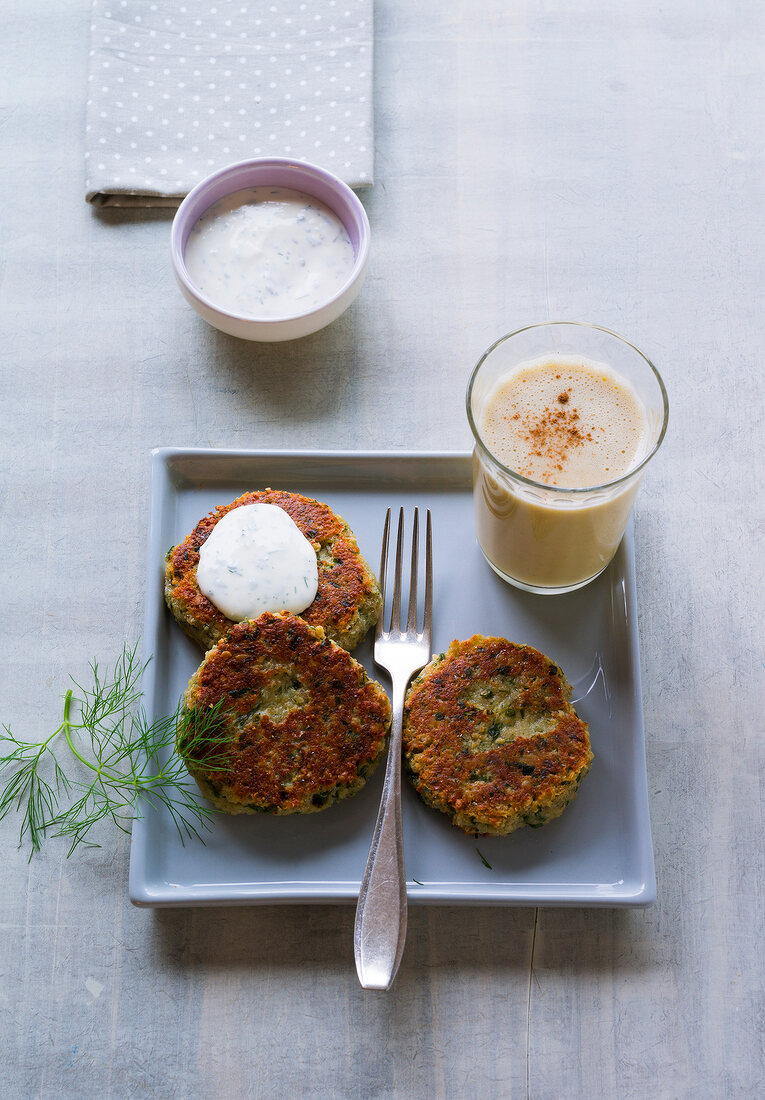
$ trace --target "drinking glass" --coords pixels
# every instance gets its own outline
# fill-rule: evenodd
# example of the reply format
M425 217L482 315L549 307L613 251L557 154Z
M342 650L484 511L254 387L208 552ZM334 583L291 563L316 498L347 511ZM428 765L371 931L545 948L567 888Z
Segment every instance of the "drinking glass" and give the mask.
M650 360L630 342L605 328L582 322L555 321L527 326L500 338L485 352L472 372L467 391L467 415L474 438L473 467L473 495L478 542L488 563L502 579L524 590L542 594L560 594L587 585L606 568L618 548L647 465L660 447L668 424L668 399L662 379ZM633 466L616 479L582 487L558 487L532 480L504 464L486 444L481 431L483 411L501 379L524 363L549 357L603 364L627 382L643 407L647 429Z

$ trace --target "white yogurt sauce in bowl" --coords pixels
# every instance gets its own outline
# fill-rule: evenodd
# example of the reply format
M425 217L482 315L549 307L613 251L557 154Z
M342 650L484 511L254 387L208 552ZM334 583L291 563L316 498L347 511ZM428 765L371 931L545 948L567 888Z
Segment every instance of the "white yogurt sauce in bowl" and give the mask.
M288 514L278 506L267 504L251 504L232 509L219 520L201 547L196 576L200 591L230 620L238 622L254 618L267 611L300 613L314 601L318 585L317 557L314 549Z
M371 233L367 214L359 197L343 181L324 168L302 161L276 157L242 161L220 168L193 187L176 212L170 231L171 259L178 285L187 302L207 323L229 335L246 340L269 342L298 339L316 332L338 319L354 302L364 282L369 261ZM207 256L204 275L196 267L193 254L202 243L196 239L221 206L228 208L222 220L235 224L235 207L253 205L262 209L241 215L243 221L264 217L278 224L267 226L272 253L289 252L291 267L305 276L300 256L295 262L296 251L301 253L307 270L316 272L324 293L305 294L295 283L287 294L277 278L278 266L271 266L269 289L257 284L250 269L266 260L270 247L263 241L253 247L251 242L241 245L243 254L236 256L234 272L218 271L218 286L208 282L209 269L220 263L220 257ZM252 302L229 290L232 282L253 280ZM328 271L333 265L329 253L336 250L344 256L333 280ZM290 228L286 211L291 209L294 221L308 206L311 215ZM274 245L277 233L284 233L286 240ZM219 284L226 286L225 304L216 299L225 295ZM298 246L292 242L297 227ZM223 251L233 247L230 239ZM253 202L253 195L265 201ZM218 242L210 250L218 252ZM276 209L281 200L285 207Z
M218 307L236 315L261 320L288 318L317 309L337 295L345 286L353 272L356 256L348 232L338 216L318 199L297 190L274 186L258 186L239 190L215 202L194 224L185 246L184 259L189 276L200 292Z

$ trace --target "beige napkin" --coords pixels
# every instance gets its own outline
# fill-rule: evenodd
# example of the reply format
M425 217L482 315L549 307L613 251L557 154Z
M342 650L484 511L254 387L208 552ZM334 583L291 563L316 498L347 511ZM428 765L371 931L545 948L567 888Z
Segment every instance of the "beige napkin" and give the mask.
M354 187L370 186L373 172L372 62L373 0L93 0L86 135L86 198L100 206L174 206L202 178L225 164L258 156L285 156L320 164Z

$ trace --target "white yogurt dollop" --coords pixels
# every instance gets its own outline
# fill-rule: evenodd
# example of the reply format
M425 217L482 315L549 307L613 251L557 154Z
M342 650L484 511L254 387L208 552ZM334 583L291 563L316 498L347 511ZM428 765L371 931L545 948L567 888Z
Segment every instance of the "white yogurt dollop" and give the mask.
M261 186L235 192L213 204L195 223L185 247L184 261L193 283L213 304L236 315L261 320L294 317L319 307L334 297L351 275L355 262L354 248L342 222L324 203L304 193L285 188Z
M318 587L317 557L314 549L288 514L276 505L252 504L234 508L217 522L210 535L200 548L200 558L197 570L197 582L201 591L227 618L237 622L256 617L266 611L299 613L313 603Z

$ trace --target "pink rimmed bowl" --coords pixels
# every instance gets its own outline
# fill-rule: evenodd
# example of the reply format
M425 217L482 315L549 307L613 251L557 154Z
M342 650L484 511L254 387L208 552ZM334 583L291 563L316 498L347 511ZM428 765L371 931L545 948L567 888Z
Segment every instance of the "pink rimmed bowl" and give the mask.
M181 290L188 302L209 324L230 335L251 341L272 342L294 339L316 332L338 318L352 303L360 291L367 270L370 242L370 228L365 209L356 194L343 182L327 170L304 162L281 158L258 158L229 165L213 173L194 187L182 202L175 215L171 231L171 252L174 271ZM278 186L306 193L329 207L343 223L353 246L355 261L346 283L323 304L306 312L273 319L259 319L235 314L217 304L196 287L186 267L184 253L189 236L198 219L217 201L237 191L259 186Z

